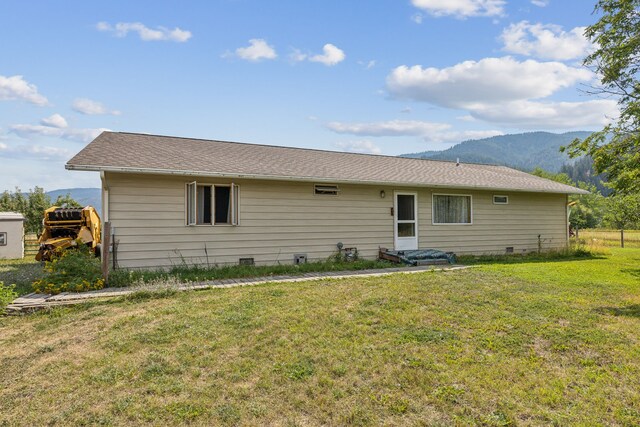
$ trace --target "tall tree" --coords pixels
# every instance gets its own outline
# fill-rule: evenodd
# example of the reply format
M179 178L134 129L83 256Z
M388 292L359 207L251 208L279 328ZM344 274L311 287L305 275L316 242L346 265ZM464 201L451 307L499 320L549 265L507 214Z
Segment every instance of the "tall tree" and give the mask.
M597 48L585 58L584 65L593 69L600 79L601 86L594 89L594 93L617 98L621 115L601 130L582 140L575 140L567 148L570 155L575 156L587 153L593 158L595 170L599 173L606 173L616 193L628 194L640 191L640 0L599 0L593 13L601 13L600 19L586 29L585 34Z

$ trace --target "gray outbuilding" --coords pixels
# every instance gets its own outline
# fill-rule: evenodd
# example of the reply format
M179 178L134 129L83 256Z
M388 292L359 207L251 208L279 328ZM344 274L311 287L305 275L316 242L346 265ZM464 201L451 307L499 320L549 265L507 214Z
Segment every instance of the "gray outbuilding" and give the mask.
M24 223L25 219L22 214L13 212L0 212L0 259L20 259L24 257Z

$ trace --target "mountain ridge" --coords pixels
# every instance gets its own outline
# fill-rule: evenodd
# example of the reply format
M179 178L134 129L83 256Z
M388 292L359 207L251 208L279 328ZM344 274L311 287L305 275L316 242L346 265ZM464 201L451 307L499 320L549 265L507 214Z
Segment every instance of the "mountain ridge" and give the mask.
M538 131L525 133L501 135L485 138L464 141L440 152L432 150L423 152L402 154L400 157L455 161L459 159L461 162L486 164L507 166L526 171L530 171L538 167L554 173L560 172L564 165L574 163L576 159L572 159L567 155L559 151L561 146L567 145L577 138L581 140L592 133L587 131L576 131L561 133L556 133Z

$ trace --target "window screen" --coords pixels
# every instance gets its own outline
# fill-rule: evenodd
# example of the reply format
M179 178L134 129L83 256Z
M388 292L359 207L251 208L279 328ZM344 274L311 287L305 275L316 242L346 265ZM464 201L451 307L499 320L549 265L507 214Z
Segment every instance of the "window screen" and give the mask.
M433 224L471 224L471 196L449 195L433 195Z

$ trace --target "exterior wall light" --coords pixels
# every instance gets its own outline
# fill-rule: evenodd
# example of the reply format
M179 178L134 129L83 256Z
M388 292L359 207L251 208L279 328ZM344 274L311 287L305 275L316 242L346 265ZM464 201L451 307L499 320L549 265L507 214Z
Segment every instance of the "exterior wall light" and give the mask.
M385 190L381 190L380 193L380 198L385 198L386 196Z

